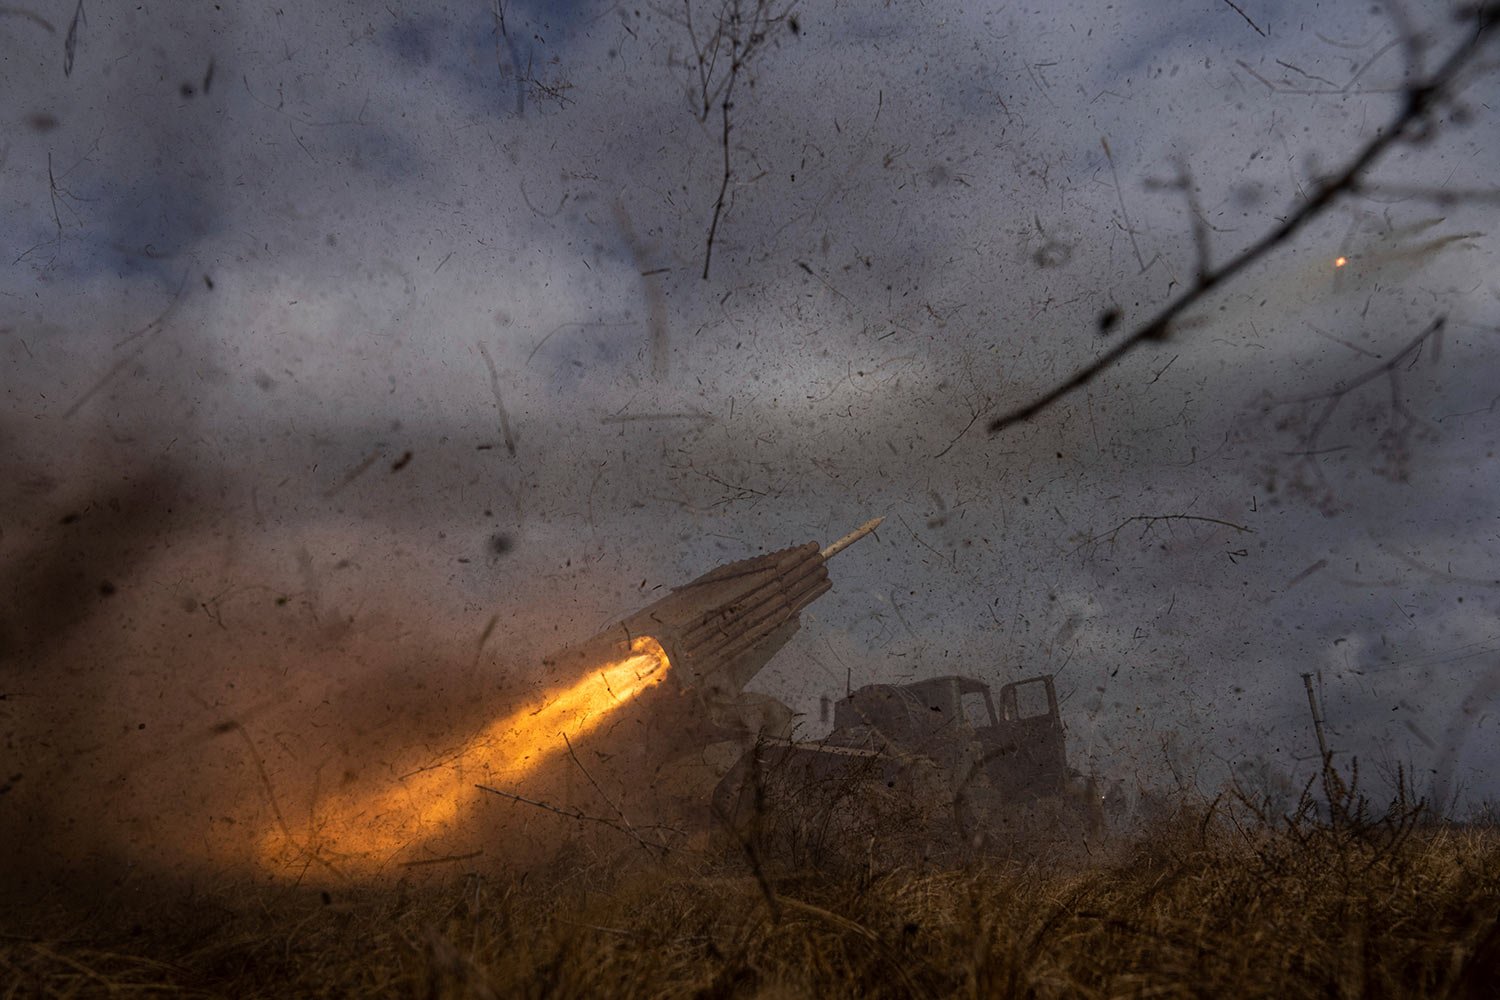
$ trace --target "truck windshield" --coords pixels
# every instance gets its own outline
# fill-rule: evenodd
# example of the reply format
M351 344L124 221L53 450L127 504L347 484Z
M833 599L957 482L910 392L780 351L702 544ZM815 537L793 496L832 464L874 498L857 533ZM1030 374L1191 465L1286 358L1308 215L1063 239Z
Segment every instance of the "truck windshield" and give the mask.
M992 726L995 722L987 693L983 692L970 692L962 696L961 703L965 719L970 726L976 728L983 728Z
M1050 715L1051 710L1046 685L1041 679L1034 681L1023 682L1017 685L1014 690L1016 700L1015 705L1017 719L1021 720Z

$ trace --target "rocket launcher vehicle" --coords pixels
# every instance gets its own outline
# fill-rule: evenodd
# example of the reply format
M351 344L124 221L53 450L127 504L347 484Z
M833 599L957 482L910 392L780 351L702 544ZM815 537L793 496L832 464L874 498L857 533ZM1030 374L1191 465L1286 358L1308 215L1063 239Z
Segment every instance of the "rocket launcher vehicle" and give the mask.
M649 671L666 673L600 726L588 743L598 759L612 759L611 771L632 770L654 772L665 762L722 741L751 742L758 734L786 736L793 713L776 700L744 689L800 628L800 613L831 588L827 561L875 530L883 518L874 518L826 547L810 542L721 566L671 591L668 595L603 630L598 635L547 660L549 668L561 677L578 677L631 651L659 648L662 655L643 659Z

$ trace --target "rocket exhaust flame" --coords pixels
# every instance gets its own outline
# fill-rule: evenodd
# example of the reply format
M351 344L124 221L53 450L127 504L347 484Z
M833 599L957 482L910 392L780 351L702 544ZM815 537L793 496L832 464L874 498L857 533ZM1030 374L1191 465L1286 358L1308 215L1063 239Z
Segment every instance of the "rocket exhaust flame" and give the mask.
M542 700L490 723L450 757L397 778L394 784L368 794L339 799L320 810L322 817L303 843L283 825L260 839L259 861L272 870L302 869L310 859L343 873L374 873L392 862L398 855L442 833L480 796L476 784L515 786L565 750L567 739L576 739L597 729L620 707L663 680L671 664L660 642L647 635L631 640L627 654Z

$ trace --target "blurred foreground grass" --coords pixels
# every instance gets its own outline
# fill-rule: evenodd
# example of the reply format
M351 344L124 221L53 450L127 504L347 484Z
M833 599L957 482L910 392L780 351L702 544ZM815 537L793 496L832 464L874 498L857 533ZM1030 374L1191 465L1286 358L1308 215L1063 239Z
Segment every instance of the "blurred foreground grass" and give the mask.
M1251 826L1243 815L1202 809L1181 811L1127 840L1062 859L947 864L905 863L866 848L816 871L768 871L759 878L735 858L605 856L587 849L528 873L450 875L440 880L331 888L226 882L212 887L156 886L140 872L116 888L73 896L62 890L0 917L0 996L192 995L236 997L331 996L501 997L1266 996L1496 997L1500 989L1500 828L1378 824L1351 830L1323 824Z

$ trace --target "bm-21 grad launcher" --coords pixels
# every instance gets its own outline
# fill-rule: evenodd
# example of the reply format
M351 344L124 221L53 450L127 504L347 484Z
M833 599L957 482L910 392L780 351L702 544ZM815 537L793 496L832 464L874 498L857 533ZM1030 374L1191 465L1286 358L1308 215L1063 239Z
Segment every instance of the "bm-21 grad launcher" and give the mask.
M354 870L378 870L417 849L422 865L471 856L440 849L456 844L445 832L479 790L632 833L701 832L717 822L768 845L805 827L841 835L891 827L939 837L946 823L965 837L985 827L1010 825L1006 815L1046 808L1075 825L1094 823L1099 801L1092 782L1067 767L1057 696L1050 675L1012 682L993 696L986 682L948 675L900 685L866 684L834 705L834 730L818 741L790 739L793 713L777 700L744 689L799 629L801 612L831 588L826 562L880 525L875 518L825 548L811 542L720 566L546 662L555 683L542 701L498 718L437 764L416 768L366 794L356 791L336 798L318 824L316 842L299 843L281 823L262 840L263 861L275 865L302 863L314 851ZM559 846L555 840L535 841L544 851Z
M665 674L653 685L610 710L610 715L571 748L579 766L565 770L564 796L571 811L603 808L647 823L700 825L705 821L715 785L758 739L789 737L793 713L779 701L744 689L800 628L800 613L831 588L827 561L875 530L883 519L876 517L824 548L815 541L726 564L672 590L667 596L610 626L583 643L547 659L547 666L560 677L576 677L599 665L645 649L657 655L642 659Z

